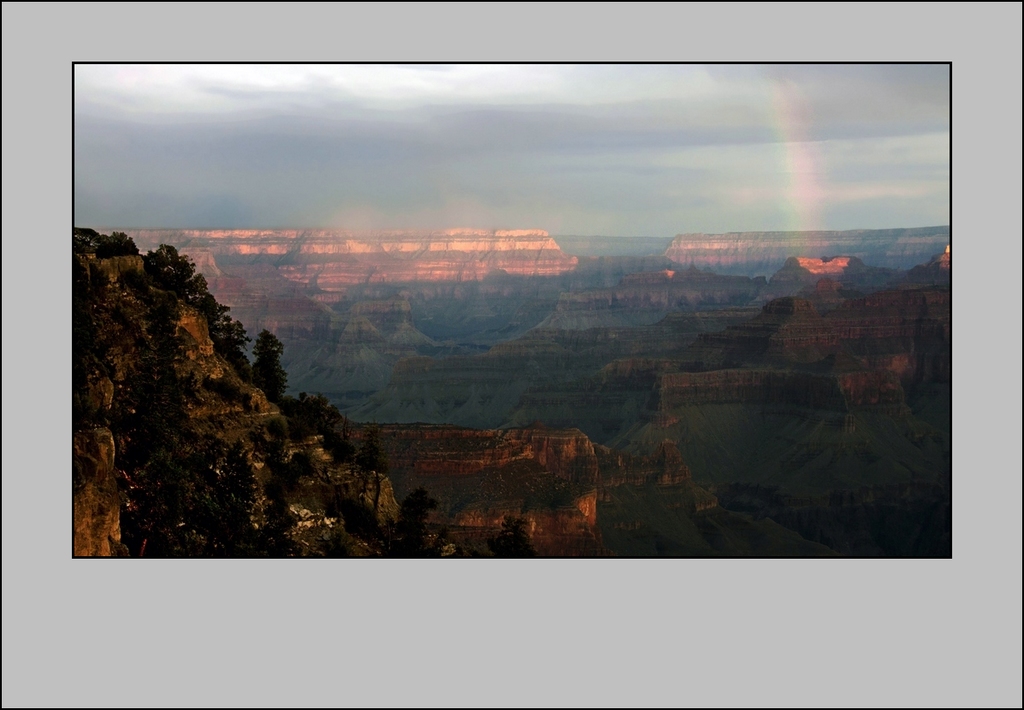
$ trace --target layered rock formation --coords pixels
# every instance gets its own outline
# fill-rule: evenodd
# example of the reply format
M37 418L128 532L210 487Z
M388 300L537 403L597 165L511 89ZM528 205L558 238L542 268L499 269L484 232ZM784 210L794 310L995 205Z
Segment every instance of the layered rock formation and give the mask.
M399 495L420 485L441 503L431 524L445 527L451 538L480 549L487 538L497 533L505 516L524 517L532 543L540 554L559 556L633 554L708 556L723 554L779 554L826 555L833 552L769 522L754 523L746 516L719 509L716 497L693 482L689 470L673 442L663 441L651 456L638 456L595 445L578 430L560 430L539 426L498 430L479 430L423 425L404 426L388 425L381 432L391 463L391 474ZM614 541L611 547L604 542L606 536Z
M856 257L842 256L822 258L790 257L785 263L770 279L766 292L772 298L794 294L801 290L815 285L823 279L838 283L841 290L861 292L861 295L893 285L899 276L897 270L868 266Z
M558 430L540 427L500 430L480 430L446 426L421 425L413 427L386 425L382 431L388 442L389 459L393 469L408 476L420 478L435 476L455 477L472 475L493 467L502 467L516 461L526 460L535 461L544 471L571 483L594 485L598 482L598 467L593 445L585 435L577 430Z
M722 309L713 311L671 314L657 324L640 328L595 328L581 331L537 328L518 339L501 343L481 355L438 358L418 357L400 361L396 364L386 388L351 413L355 419L400 422L444 422L463 426L494 427L504 424L523 397L538 403L547 392L558 391L567 383L592 375L617 358L662 357L681 354L699 333L721 329L727 324L742 321L756 311L748 309ZM541 406L536 415L521 414L512 422L523 427L538 418L560 427L567 420L563 417L552 419L553 409ZM569 406L565 412L566 417L579 417L577 426L594 435L586 418L601 416L603 411Z
M898 411L904 404L904 392L897 377L887 371L875 371L822 375L790 371L737 369L694 373L671 373L660 376L655 393L657 408L667 412L681 406L705 404L724 404L785 405L820 410L846 412L855 407L875 405L890 405Z
M907 229L783 232L748 232L717 234L692 233L677 235L666 251L665 256L682 265L693 265L726 274L767 275L775 272L791 257L819 258L839 254L860 259L868 263L887 268L906 269L922 262L945 246L949 240L949 226Z
M703 272L691 267L686 270L665 269L653 272L642 272L625 275L617 287L561 293L555 311L539 326L544 328L583 329L605 326L635 326L655 323L672 311L744 306L758 298L765 287L765 280L734 276L724 276Z
M783 299L784 310L793 312L788 321L766 312L743 327L730 327L721 333L702 336L689 353L695 358L681 367L708 371L661 374L648 405L659 410L624 439L649 447L665 436L675 439L702 480L768 482L790 491L830 491L918 480L940 484L949 471L949 292L941 289L897 289L846 301L820 318L797 299ZM792 332L795 320L797 338L784 337L773 349L773 340ZM719 369L726 360L732 369Z
M801 298L787 297L774 300L766 304L758 315L746 322L729 326L721 332L701 334L688 354L693 360L692 369L712 369L734 367L741 363L764 362L794 362L809 363L818 361L838 351L838 338L828 322L824 320L810 302Z
M821 278L812 286L805 286L796 295L812 304L819 314L824 314L832 310L848 300L864 296L861 292L847 289L840 283L828 278Z
M856 298L842 298L823 316L808 300L790 297L770 301L753 319L700 335L686 350L658 358L627 357L613 362L591 376L525 391L510 421L517 424L538 419L552 426L577 426L600 443L635 453L653 452L665 438L677 443L699 482L733 481L771 482L789 491L828 491L919 479L935 483L949 471L949 290L940 288L899 288Z
M352 232L341 230L135 230L128 232L141 248L166 243L192 250L204 249L213 254L222 268L239 263L251 263L254 257L274 257L279 271L285 278L326 291L337 291L356 284L437 281L477 281L496 271L523 276L554 276L573 270L578 260L565 254L544 230L472 230L466 229L429 232Z
M951 278L951 252L950 245L947 245L944 252L936 255L927 263L916 266L907 273L906 282L920 284L949 285Z
M947 287L921 288L908 288L879 292L866 297L847 301L829 313L825 317L845 351L854 357L866 369L883 369L896 374L908 389L925 382L949 383L951 379L951 293Z
M380 434L390 460L390 475L400 496L422 485L440 504L434 523L446 525L454 538L480 546L488 537L497 534L506 515L526 518L534 547L543 555L596 555L605 553L596 524L599 472L593 444L580 432L537 428L506 430L476 430L453 427L386 425Z
M127 556L127 548L121 543L120 514L121 504L114 461L115 457L115 445L111 431L105 427L76 432L73 436L73 486L72 490L73 512L73 531L72 554L76 556Z

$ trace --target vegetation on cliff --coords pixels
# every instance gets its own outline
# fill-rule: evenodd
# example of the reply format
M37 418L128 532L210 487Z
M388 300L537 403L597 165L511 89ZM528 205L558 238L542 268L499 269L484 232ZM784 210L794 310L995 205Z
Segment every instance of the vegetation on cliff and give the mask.
M502 523L501 533L487 540L489 550L497 557L535 557L537 553L530 540L529 534L526 529L527 521L520 517L506 516Z
M287 378L280 366L281 343L266 330L257 341L255 380L271 389L276 408L253 383L254 373L245 354L246 331L212 295L191 261L166 244L142 256L128 236L76 229L73 236L73 427L75 432L108 432L92 439L112 442L114 457L87 448L91 439L81 439L74 464L76 529L107 540L76 540L76 554L127 554L133 556L250 556L382 554L389 552L387 530L403 523L391 489L379 444L368 440L359 451L351 442L349 422L321 395L284 396ZM100 525L89 517L119 511ZM99 490L110 500L96 501Z

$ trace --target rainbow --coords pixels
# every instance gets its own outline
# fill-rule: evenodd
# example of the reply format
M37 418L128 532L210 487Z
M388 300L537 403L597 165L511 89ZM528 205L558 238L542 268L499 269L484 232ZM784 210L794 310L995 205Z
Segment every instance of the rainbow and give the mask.
M787 220L787 231L804 232L823 229L821 213L826 194L824 183L825 177L825 166L819 145L810 139L809 127L811 123L809 105L796 83L782 78L773 81L772 106L776 128L780 141L782 169L789 179L785 191L786 198L784 210Z

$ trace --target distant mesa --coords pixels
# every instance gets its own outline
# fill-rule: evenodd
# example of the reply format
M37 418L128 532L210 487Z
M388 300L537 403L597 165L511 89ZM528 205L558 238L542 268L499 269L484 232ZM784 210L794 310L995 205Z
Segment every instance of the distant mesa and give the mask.
M826 255L841 255L855 257L875 266L897 269L908 269L925 261L948 243L950 231L948 226L902 229L829 231L739 232L719 234L691 233L677 235L665 252L666 257L679 264L708 268L722 274L766 275L777 270L791 257L823 259Z
M537 229L503 230L450 229L429 231L267 230L127 230L141 249L152 249L162 242L201 256L204 261L222 269L251 263L254 258L271 258L282 277L306 285L314 283L322 291L337 291L349 286L368 283L399 283L449 281L481 281L496 272L519 276L556 276L575 269L579 259L564 253L546 231Z
M817 275L830 275L843 273L850 263L852 257L835 257L813 258L797 257L797 262L801 268L805 269L811 273Z
M842 256L815 258L802 257L789 257L781 268L770 279L767 294L770 298L783 296L799 292L803 289L806 293L844 289L867 292L884 288L895 282L899 277L899 272L894 269L867 265L859 258L852 256ZM824 278L839 286L818 288L818 284Z

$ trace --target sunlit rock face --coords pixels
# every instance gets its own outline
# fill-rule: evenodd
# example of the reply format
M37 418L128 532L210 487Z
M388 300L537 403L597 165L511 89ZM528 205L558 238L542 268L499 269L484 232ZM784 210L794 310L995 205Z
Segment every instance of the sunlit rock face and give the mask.
M866 265L860 258L847 256L817 258L803 257L790 257L784 264L771 278L765 293L770 298L792 295L803 290L816 285L824 278L837 283L839 289L868 293L894 285L900 279L900 272L894 269Z
M114 459L115 455L115 443L109 428L97 428L89 430L76 432L73 437L73 555L78 556L124 556L128 550L121 543L120 514L120 503Z
M908 272L906 280L910 283L948 285L951 279L951 250L948 244L943 252L933 257L929 262L915 267Z
M851 257L838 257L831 259L821 259L815 258L797 257L797 261L800 267L804 268L814 275L831 275L840 274L844 272L850 263Z
M671 516L684 520L717 507L716 496L692 483L690 471L673 442L663 441L650 456L638 456L596 445L578 429L555 429L536 424L528 427L491 430L414 424L382 426L381 439L388 455L396 492L402 496L417 486L425 487L440 502L432 521L446 526L451 537L479 545L500 530L504 516L523 517L534 548L542 555L569 556L614 554L602 541L602 508L614 525L621 516L636 516L648 497L656 498L672 510ZM623 497L634 500L633 505L623 506L616 501ZM698 546L692 552L709 554Z
M721 234L690 233L677 235L665 253L666 257L679 264L707 268L723 274L767 275L776 271L791 257L801 257L809 261L837 254L860 259L874 266L901 269L908 269L926 260L943 249L949 240L949 226L907 229L779 232L740 232ZM829 268L838 268L839 264L832 264Z
M426 232L352 232L341 230L133 230L128 233L141 248L148 249L165 242L202 257L203 263L210 254L221 269L271 257L280 275L294 282L315 286L324 291L337 291L358 284L448 281L480 281L494 272L522 276L556 276L575 269L577 257L566 255L544 230L482 230L456 229Z
M556 430L540 427L500 430L483 430L444 426L414 425L384 425L380 437L387 452L397 495L403 496L418 486L424 486L439 503L434 521L448 527L452 537L479 545L499 531L505 516L523 517L533 544L541 555L569 556L606 554L597 525L597 503L600 478L598 459L592 442L578 430Z

